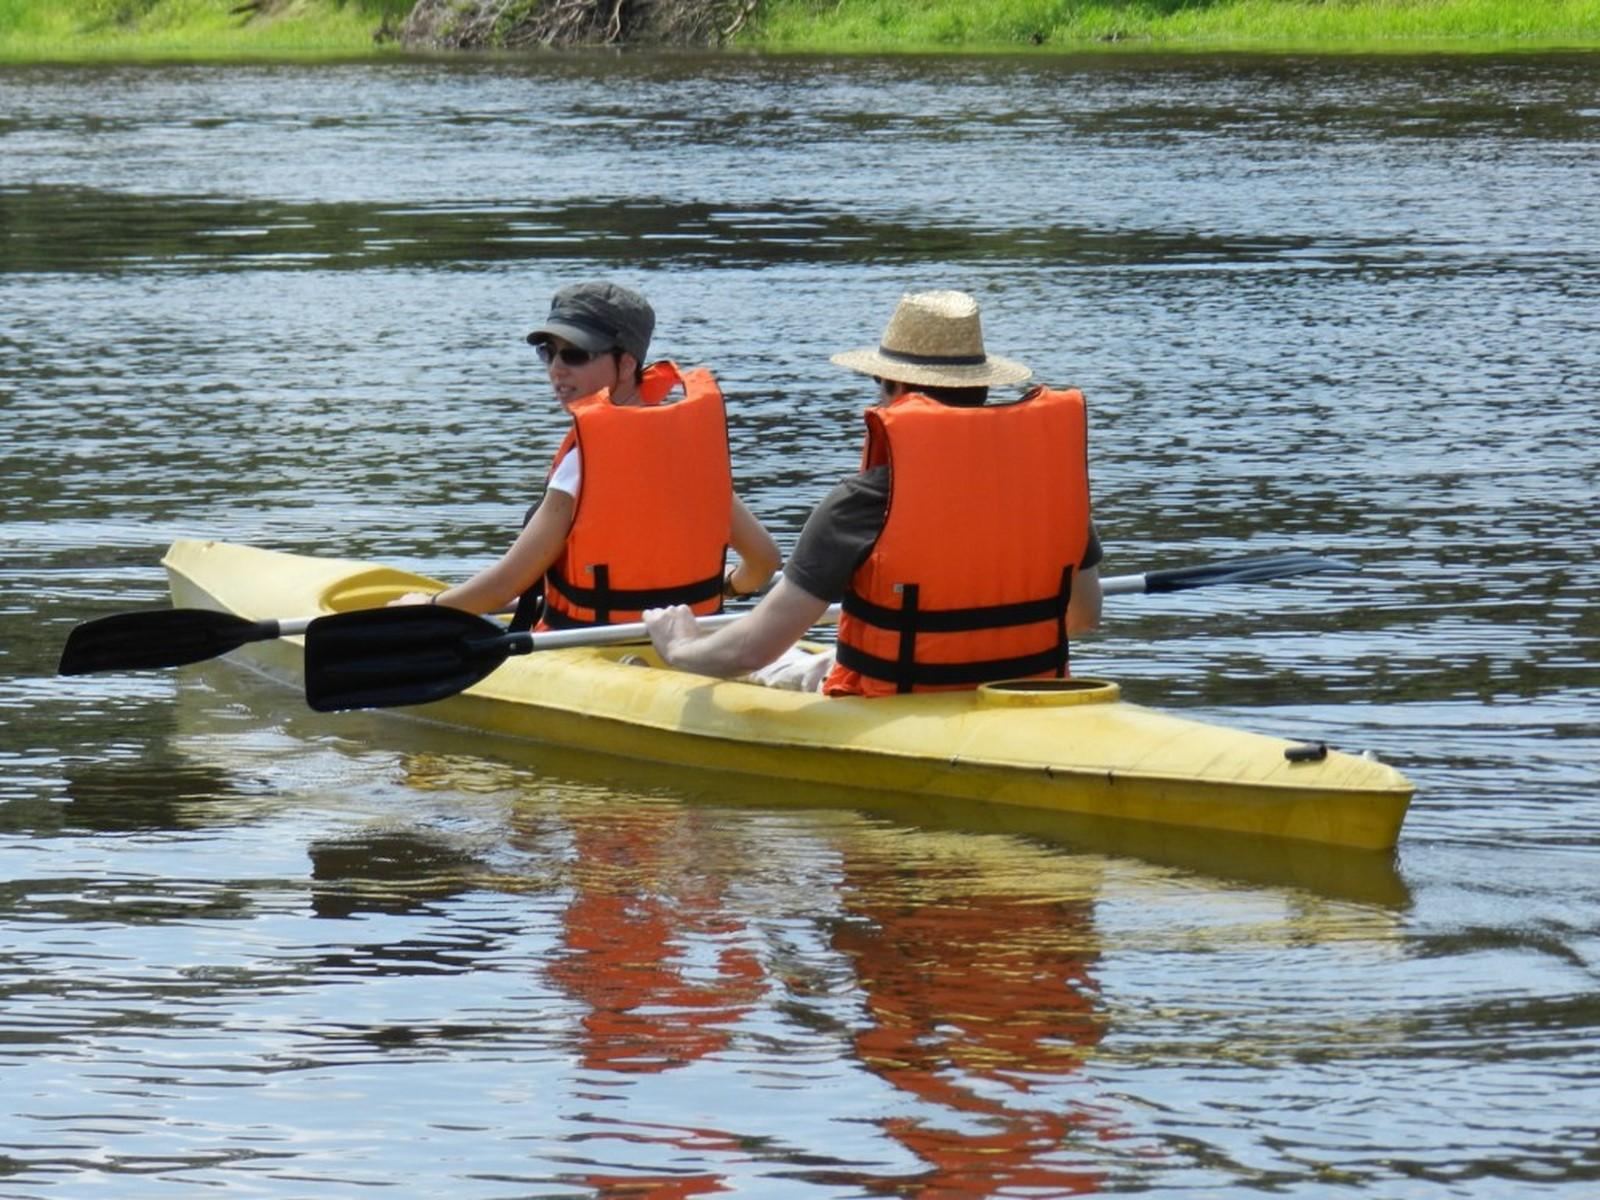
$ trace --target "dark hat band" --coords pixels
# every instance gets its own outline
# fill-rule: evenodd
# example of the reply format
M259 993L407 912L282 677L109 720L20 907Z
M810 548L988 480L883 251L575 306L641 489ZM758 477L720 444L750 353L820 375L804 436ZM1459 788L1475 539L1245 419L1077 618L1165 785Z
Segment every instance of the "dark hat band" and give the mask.
M572 326L595 333L616 343L620 331L614 327L583 315L573 315L552 313L547 324L558 323Z
M986 355L933 355L915 354L893 350L880 343L879 354L886 359L911 365L940 366L951 366L984 365L988 360Z

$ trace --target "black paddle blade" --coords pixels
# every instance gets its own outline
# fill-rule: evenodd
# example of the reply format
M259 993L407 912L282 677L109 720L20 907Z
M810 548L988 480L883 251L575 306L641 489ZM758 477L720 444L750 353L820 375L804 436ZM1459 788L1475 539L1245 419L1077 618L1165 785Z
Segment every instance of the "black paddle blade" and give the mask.
M247 643L279 637L278 621L252 621L226 613L201 609L167 609L115 614L79 625L71 631L58 666L59 675L77 675L103 671L172 667L220 656Z
M509 655L531 649L529 634L507 634L498 623L448 606L413 605L354 611L316 618L306 629L305 690L309 707L324 712L421 704L451 696L493 672Z
M1145 592L1150 593L1170 592L1220 584L1245 584L1322 571L1357 571L1358 567L1347 560L1306 553L1288 553L1276 555L1254 556L1220 561L1191 567L1149 572L1145 577Z

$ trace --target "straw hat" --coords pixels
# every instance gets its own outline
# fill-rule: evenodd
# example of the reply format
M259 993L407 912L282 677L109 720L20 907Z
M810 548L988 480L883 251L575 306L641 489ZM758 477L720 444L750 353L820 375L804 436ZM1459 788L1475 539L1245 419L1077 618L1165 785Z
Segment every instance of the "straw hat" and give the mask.
M903 295L877 347L842 352L831 357L833 363L861 373L915 385L962 387L1009 384L1029 379L1033 371L1022 363L985 353L977 303L970 295L954 291L934 291Z

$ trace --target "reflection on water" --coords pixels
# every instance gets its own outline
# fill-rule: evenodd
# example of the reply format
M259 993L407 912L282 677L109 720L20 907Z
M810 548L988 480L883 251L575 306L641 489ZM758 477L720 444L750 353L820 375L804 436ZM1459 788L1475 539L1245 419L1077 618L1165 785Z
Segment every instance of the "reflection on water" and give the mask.
M658 1073L726 1051L734 1025L762 998L761 969L717 873L698 870L694 865L718 830L681 811L641 805L624 814L575 823L569 832L573 894L562 916L562 952L547 967L552 983L586 1007L577 1054L585 1070Z
M858 261L867 246L878 262L1069 259L1082 266L1263 268L1386 269L1405 264L1409 246L1400 240L1344 243L1311 235L1226 237L1197 231L1058 226L1026 229L953 227L946 229L818 204L781 203L748 213L711 204L660 202L641 207L569 202L537 209L449 203L411 208L366 203L302 204L202 196L135 195L47 187L0 191L0 220L9 230L8 269L19 272L132 268L215 272L370 269L437 265L461 270L474 265L571 259L630 267L720 268Z
M360 913L408 914L458 895L472 885L477 864L471 855L447 843L438 842L418 832L397 830L364 833L336 840L312 843L307 848L311 861L311 878L320 884L312 890L312 906L318 917L348 918Z
M1442 59L762 60L574 56L448 65L0 70L0 1075L0 1192L29 1198L113 1185L128 1198L213 1186L286 1197L384 1188L422 1195L953 1197L1153 1190L1516 1196L1594 1187L1594 973L1600 636L1592 423L1600 276L1593 226L1600 105L1592 56ZM1381 755L1421 785L1397 855L1338 853L661 770L455 736L389 715L323 717L226 664L115 677L53 678L66 630L97 614L166 602L159 553L174 537L211 536L461 575L503 549L562 431L522 336L554 286L600 272L643 286L662 313L657 348L724 381L740 490L787 547L822 489L857 462L864 391L826 357L874 336L903 288L958 285L981 296L990 343L1090 397L1096 508L1112 574L1287 548L1340 552L1360 573L1109 602L1106 629L1074 652L1140 702Z
M855 1054L866 1068L923 1104L915 1114L882 1118L880 1125L928 1167L905 1193L918 1196L998 1194L1032 1188L1058 1195L1098 1192L1102 1173L1079 1145L1115 1135L1114 1125L1093 1101L1093 1090L1073 1077L1105 1035L1109 1020L1099 1004L1093 965L1099 953L1092 912L1099 882L1091 870L1079 885L1058 892L1054 880L1015 880L1008 888L994 875L976 873L969 852L946 850L956 861L940 862L938 855L906 854L902 838L889 860L847 860L843 882L847 905L832 942L852 963L869 1024L852 1038Z

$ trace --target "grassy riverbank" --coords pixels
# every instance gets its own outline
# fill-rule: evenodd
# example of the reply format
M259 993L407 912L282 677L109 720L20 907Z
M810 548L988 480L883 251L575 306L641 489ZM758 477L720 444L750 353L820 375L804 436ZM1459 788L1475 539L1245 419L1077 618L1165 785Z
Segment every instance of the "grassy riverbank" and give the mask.
M1235 49L1349 52L1407 49L1469 50L1600 47L1600 0L986 0L982 4L966 0L766 0L755 33L764 49L849 52L882 47L908 51L996 49L1037 46L1047 51L1104 47L1173 49Z
M250 0L0 0L0 62L65 61L280 59L368 56L382 51L411 8L414 0L271 0L240 11Z
M839 53L1014 50L1037 53L1110 49L1309 51L1485 50L1600 47L1600 0L983 0L762 0L733 43L737 47L756 50ZM0 0L0 61L370 57L397 49L394 38L414 0L177 0Z

